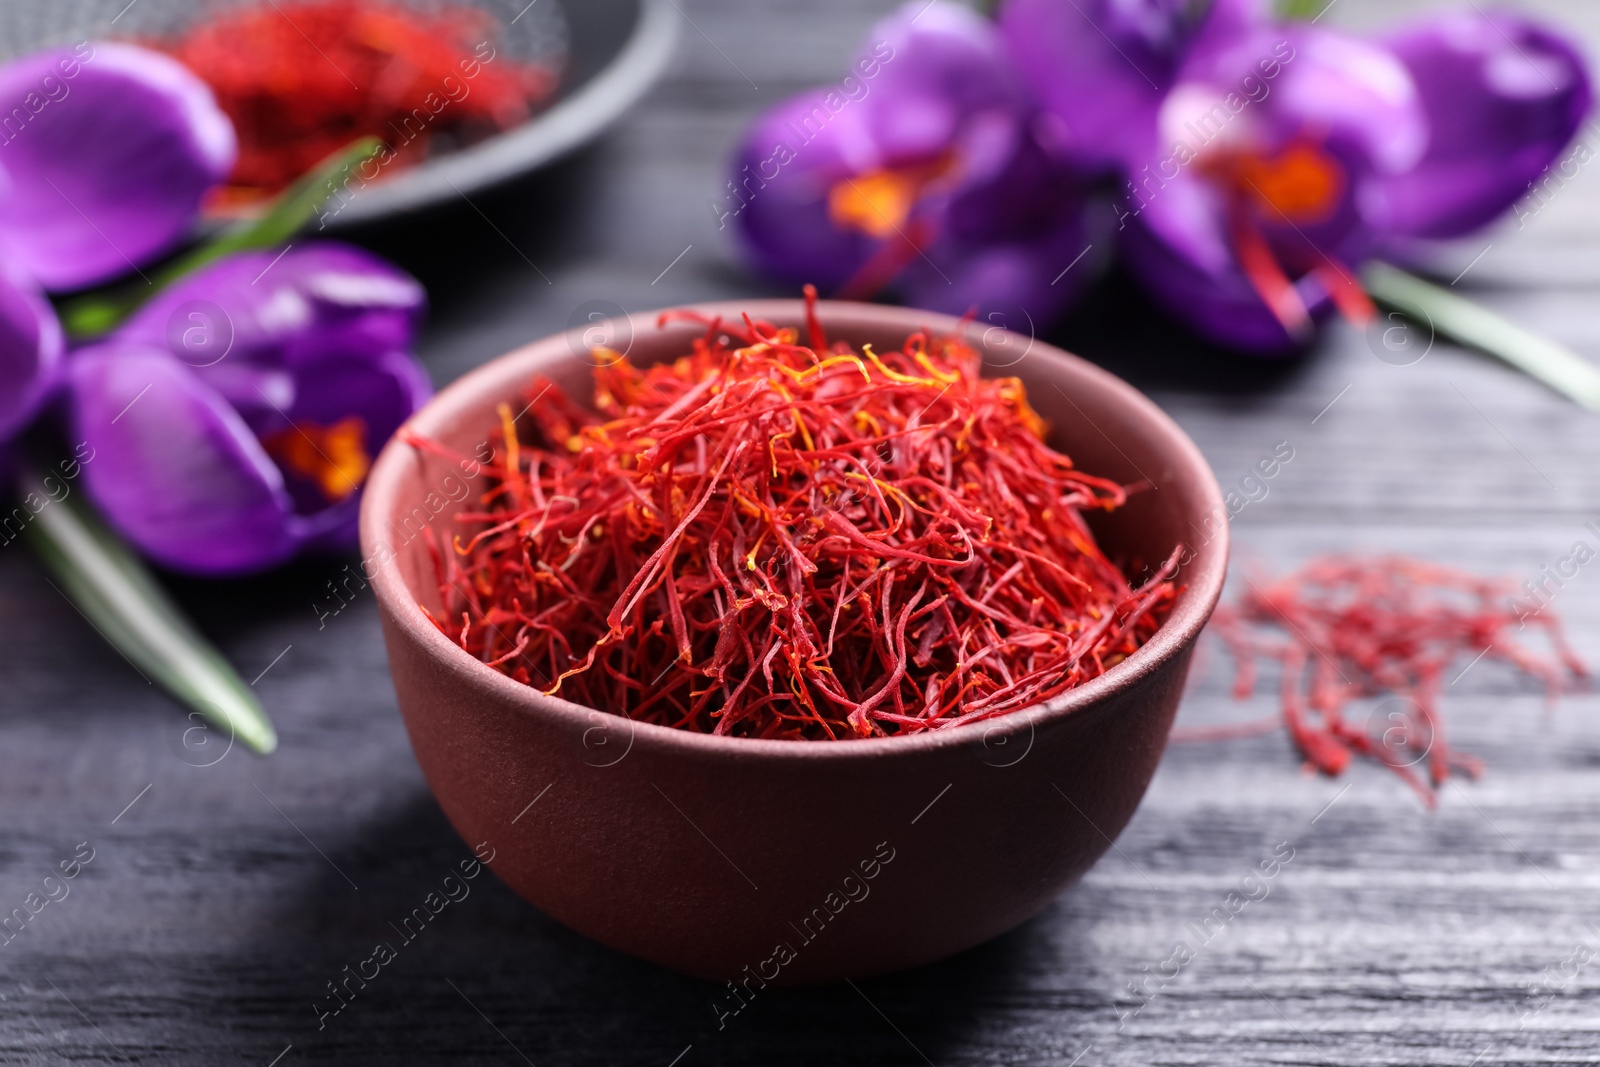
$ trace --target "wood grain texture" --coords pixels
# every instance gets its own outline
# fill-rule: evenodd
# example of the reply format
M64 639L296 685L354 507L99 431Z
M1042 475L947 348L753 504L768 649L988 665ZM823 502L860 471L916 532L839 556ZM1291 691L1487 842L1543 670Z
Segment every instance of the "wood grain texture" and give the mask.
M444 822L419 776L395 708L370 593L319 624L316 607L349 560L315 561L254 582L172 584L248 679L273 663L256 685L281 730L281 751L264 761L235 750L210 767L187 766L173 751L183 716L102 642L15 545L0 550L0 914L12 910L83 841L95 851L65 900L50 904L0 954L0 1063L300 1064L985 1064L1503 1064L1600 1062L1600 964L1562 968L1575 951L1600 954L1600 699L1578 695L1549 711L1535 686L1490 661L1475 665L1444 697L1454 741L1488 760L1483 782L1449 788L1432 814L1386 772L1359 766L1341 782L1302 777L1283 738L1172 746L1136 819L1098 867L1035 922L963 956L905 974L831 988L761 995L721 1030L711 1006L720 990L605 951L558 926L483 875L322 1029L313 1004L431 891L469 851ZM1375 359L1361 334L1336 326L1310 358L1268 365L1197 349L1113 276L1057 337L1145 387L1197 440L1226 486L1282 440L1296 457L1234 523L1238 564L1280 571L1325 550L1398 551L1521 579L1563 555L1600 511L1594 418L1493 364L1440 344L1419 364L1399 369ZM778 292L741 275L709 208L733 136L758 109L801 86L833 78L884 1L683 0L685 46L671 78L601 146L568 165L478 203L425 221L412 233L366 235L428 282L436 310L422 353L439 383L528 339L562 329L587 300L633 309ZM1599 177L1588 169L1523 230L1512 223L1442 254L1447 275L1492 246L1460 283L1476 297L1600 359ZM1257 863L1287 842L1294 858L1154 996L1130 994ZM1270 696L1240 706L1227 697L1227 663L1212 649L1179 722L1229 722L1271 712ZM1600 661L1600 569L1584 569L1557 599L1581 651ZM1328 21L1372 26L1425 5L1339 0ZM1540 4L1600 46L1600 10L1577 0ZM905 848L932 847L939 806L902 832ZM888 886L869 905L894 907Z

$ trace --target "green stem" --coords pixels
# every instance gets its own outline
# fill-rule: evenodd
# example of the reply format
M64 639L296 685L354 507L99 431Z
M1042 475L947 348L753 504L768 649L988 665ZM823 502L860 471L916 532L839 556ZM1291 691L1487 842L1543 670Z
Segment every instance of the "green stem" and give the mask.
M1384 263L1372 262L1363 270L1363 282L1370 296L1382 306L1428 324L1435 334L1504 361L1588 409L1600 411L1600 369L1565 346L1529 331L1455 293Z
M197 631L132 551L77 495L54 501L35 469L19 463L17 486L21 496L46 502L25 528L21 537L60 584L61 591L107 641L148 679L158 682L176 698L259 754L271 753L278 743L275 731L255 695L222 656Z
M146 301L173 282L235 252L272 247L284 242L310 222L347 179L350 171L376 154L384 144L376 137L367 137L354 142L308 172L268 203L264 212L255 218L234 223L220 233L149 274L148 282L123 283L64 301L59 310L64 330L74 339L95 337L116 327Z

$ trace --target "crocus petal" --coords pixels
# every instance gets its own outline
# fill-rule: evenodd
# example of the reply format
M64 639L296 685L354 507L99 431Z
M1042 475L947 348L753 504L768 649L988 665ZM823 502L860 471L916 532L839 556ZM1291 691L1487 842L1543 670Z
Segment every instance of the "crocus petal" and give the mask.
M861 130L859 109L827 110L827 90L818 89L789 99L759 118L748 131L738 151L734 174L721 210L714 209L721 226L732 216L744 257L760 273L795 284L812 283L829 292L845 282L870 257L875 242L861 231L835 226L828 216L828 193L834 184L870 167L875 153Z
M1591 107L1592 90L1584 62L1569 40L1513 13L1462 10L1427 19L1388 38L1387 46L1410 71L1418 87L1431 132L1421 165L1386 182L1390 229L1411 236L1440 238L1460 235L1482 226L1510 207L1555 160L1574 135Z
M62 333L55 314L34 283L9 261L0 257L0 442L12 436L32 418L56 382L63 349Z
M431 385L415 360L402 351L392 351L373 357L332 357L302 364L294 371L294 403L280 412L275 422L253 426L258 435L306 423L329 427L353 416L361 421L367 457L374 458L383 444L431 395ZM290 477L288 487L305 522L305 550L352 548L356 543L360 492L356 492L333 504L327 504L313 488Z
M1005 154L1009 162L991 183L968 189L943 208L939 235L925 255L912 260L896 285L909 304L959 315L976 311L980 318L1022 332L1047 326L1070 307L1095 275L1087 220L1090 204L1079 175L1065 168L1035 141L1027 140Z
M76 434L94 451L83 467L87 490L110 521L147 556L176 570L209 575L239 574L262 569L287 559L298 547L297 521L282 475L238 413L171 354L112 342L74 356L69 373Z
M1272 96L1265 102L1281 138L1303 130L1321 131L1328 141L1346 144L1362 153L1376 172L1399 174L1417 165L1428 136L1415 84L1404 67L1388 52L1365 40L1306 26L1286 35L1295 53L1285 64Z
M1049 114L1059 149L1075 160L1106 169L1132 169L1149 159L1158 147L1156 113L1191 50L1202 38L1228 40L1266 19L1261 0L1218 0L1206 6L1183 0L1007 0L1000 13L1000 27L1022 75Z
M1061 240L1023 244L992 244L978 247L941 270L922 260L909 266L900 287L910 305L955 315L974 314L981 321L1028 335L1045 328L1071 307L1094 273L1080 262L1081 276L1065 269L1084 248L1080 234ZM1052 286L1052 278L1062 279Z
M1364 169L1384 174L1400 174L1418 164L1427 142L1428 130L1416 86L1406 68L1380 46L1340 33L1306 25L1261 30L1223 39L1208 36L1188 55L1177 84L1161 110L1161 145L1164 150L1181 143L1197 155L1218 149L1270 153L1308 136L1361 156Z
M1185 174L1167 185L1139 214L1125 219L1119 246L1128 269L1155 301L1201 336L1224 347L1262 355L1285 355L1303 347L1303 340L1293 337L1257 294L1241 270L1224 228L1225 211L1218 192L1203 181ZM1308 300L1313 316L1325 314L1329 308L1325 300Z
M118 332L123 339L166 350L193 367L210 368L238 362L288 366L329 353L378 355L410 346L426 304L425 292L411 276L368 252L336 242L310 242L279 250L251 251L232 255L176 282L141 308Z
M856 69L876 58L882 61L875 81L862 83L863 131L878 154L873 166L892 166L934 158L958 144L968 124L990 115L1009 119L1026 105L1024 85L1014 73L1003 40L991 22L967 8L948 3L911 0L874 27L856 61ZM974 152L966 163L969 171L992 161L992 153Z
M0 201L0 233L10 251L46 288L55 291L84 287L130 271L165 251L190 231L204 193L228 174L237 152L232 127L204 84L173 59L135 46L102 42L32 54L0 68L0 161L8 190Z

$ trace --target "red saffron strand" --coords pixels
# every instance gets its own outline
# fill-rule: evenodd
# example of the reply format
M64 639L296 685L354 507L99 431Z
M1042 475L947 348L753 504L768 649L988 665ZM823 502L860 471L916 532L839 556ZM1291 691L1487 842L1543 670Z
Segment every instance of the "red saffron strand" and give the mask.
M1501 659L1544 683L1549 700L1587 680L1588 670L1568 646L1557 616L1544 610L1534 620L1547 634L1553 655L1539 655L1511 636L1529 620L1515 608L1513 583L1480 577L1419 560L1394 555L1368 559L1327 556L1278 581L1251 582L1236 604L1217 609L1211 626L1236 661L1233 696L1243 700L1253 692L1259 659L1279 662L1281 722L1310 770L1337 777L1356 755L1382 763L1407 783L1430 808L1436 805L1436 792L1453 773L1477 777L1482 762L1449 746L1438 706L1442 679L1459 677L1452 669L1457 660ZM1343 717L1351 701L1388 697L1402 704L1373 729ZM1259 723L1174 730L1174 741L1220 740L1269 732Z
M1097 676L1135 652L1162 625L1176 596L1176 554L1136 589L1096 545L1082 512L1120 507L1129 490L1081 471L1043 441L1044 426L1016 379L982 379L978 354L958 338L915 334L892 353L828 341L810 309L804 346L797 331L758 321L716 322L686 311L669 317L707 326L686 355L643 369L619 360L594 369L594 411L583 410L546 381L530 383L527 413L515 427L504 412L479 499L456 517L455 549L437 563L443 612L431 614L441 631L485 664L568 700L642 721L730 736L822 740L907 734L983 720L1038 704ZM404 436L413 447L438 453L438 444Z
M472 142L520 123L556 90L557 72L550 67L518 61L495 48L501 27L493 15L463 3L417 7L390 0L281 0L212 11L175 40L156 42L209 85L239 134L239 157L229 184L217 199L223 209L243 206L279 190L355 138L370 135L384 139L394 154L383 165L405 166L425 158L432 146Z

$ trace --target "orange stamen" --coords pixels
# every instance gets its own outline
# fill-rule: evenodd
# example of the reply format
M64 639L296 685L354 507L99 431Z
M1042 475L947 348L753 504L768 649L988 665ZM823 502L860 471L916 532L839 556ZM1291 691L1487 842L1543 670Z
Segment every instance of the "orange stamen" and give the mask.
M1271 217L1280 214L1294 224L1313 224L1325 221L1331 216L1343 197L1346 185L1345 173L1339 161L1316 145L1300 140L1275 156L1243 155L1234 163L1239 184Z
M336 503L348 497L360 487L368 473L371 460L365 449L366 425L358 416L350 416L330 426L324 426L311 422L297 422L289 428L263 437L261 443L272 458L287 472L312 482L330 503Z
M933 162L896 168L885 168L841 180L833 185L828 194L828 217L837 227L857 229L880 240L899 232L906 222L926 185L950 171L954 159L947 156Z
M830 219L838 226L855 228L880 239L895 233L903 224L909 215L918 191L918 186L909 175L900 172L884 170L845 180L834 185L829 194L828 211Z

